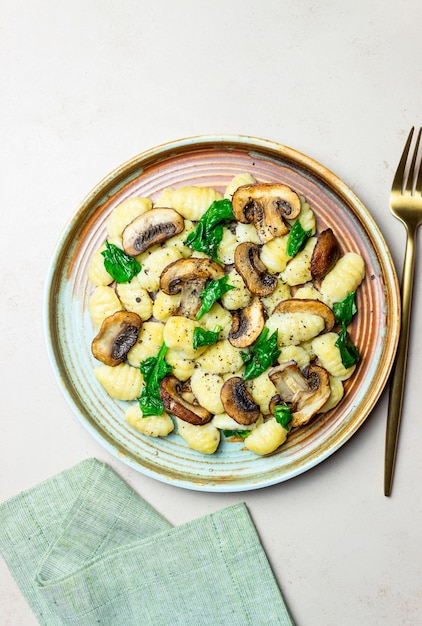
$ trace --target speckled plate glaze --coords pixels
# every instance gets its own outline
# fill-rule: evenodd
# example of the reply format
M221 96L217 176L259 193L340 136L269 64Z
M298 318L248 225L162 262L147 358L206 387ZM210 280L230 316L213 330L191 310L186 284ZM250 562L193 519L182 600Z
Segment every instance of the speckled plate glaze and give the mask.
M247 491L279 483L307 471L336 451L354 434L371 412L385 385L393 362L399 331L399 295L396 275L390 254L381 233L368 211L348 187L331 172L310 158L287 147L265 140L243 136L205 136L188 138L162 145L138 155L109 174L89 193L64 231L55 252L47 282L45 325L50 359L61 390L80 421L103 447L133 468L160 481L190 489L221 492ZM332 226L343 250L359 252L365 259L367 274L357 298L359 313L353 328L352 339L360 348L362 359L354 375L346 384L345 397L338 407L289 436L288 442L275 453L264 457L257 456L245 449L241 443L223 441L216 454L208 456L195 452L177 435L157 439L142 436L125 423L124 404L110 399L92 374L95 363L89 348L94 334L87 307L91 287L87 280L87 269L91 255L105 239L106 220L114 207L132 196L148 196L155 200L164 188L191 185L214 186L222 192L233 176L242 172L251 172L259 182L283 182L304 195L316 213L318 230Z

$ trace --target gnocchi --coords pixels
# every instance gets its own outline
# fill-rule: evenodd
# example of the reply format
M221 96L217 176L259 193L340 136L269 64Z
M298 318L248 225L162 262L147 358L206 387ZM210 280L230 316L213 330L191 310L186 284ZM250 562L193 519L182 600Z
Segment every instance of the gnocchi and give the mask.
M142 197L129 198L113 209L106 223L107 241L123 249L127 226L146 212L158 208L177 212L181 227L162 238L130 254L142 269L126 282L116 283L104 266L104 245L94 251L88 266L88 278L92 286L87 308L96 332L105 319L120 311L139 316L139 329L121 363L113 367L104 363L94 367L94 375L110 397L130 403L124 413L127 426L147 437L179 436L193 449L202 454L215 454L223 435L227 438L236 433L246 449L257 455L271 454L286 442L290 427L280 416L279 407L295 416L294 427L306 423L316 414L326 414L340 403L344 394L344 382L353 375L357 364L345 363L339 345L340 321L327 326L327 317L321 313L324 307L332 313L334 305L356 291L365 279L365 261L357 252L342 251L334 266L327 269L321 280L313 279L312 260L318 238L317 217L305 197L283 185L272 185L286 190L297 212L283 218L277 215L274 222L284 227L262 225L272 211L258 193L258 209L234 210L236 197L242 189L260 185L251 173L241 172L230 180L225 189L191 186L163 189L156 201ZM179 413L165 404L161 414L145 414L140 399L146 388L147 373L142 364L163 351L169 382L165 390L179 389L182 408ZM234 209L230 217L221 223L221 234L214 256L210 248L196 247L191 243L201 219L214 202L226 202ZM324 395L309 419L303 420L304 407L298 405L297 389L290 389L290 397L283 397L281 381L286 371L294 371L310 394L309 372L326 380ZM191 263L190 267L212 268L219 280L190 275L172 280L162 278L181 263ZM199 316L199 305L204 306L206 287L223 278L229 289L219 293ZM306 235L303 245L293 252L289 245L291 229L298 221ZM256 254L255 266L240 266L235 253L239 246ZM234 391L244 394L242 412L236 412L228 398L234 398ZM283 309L286 304L318 303L318 307ZM259 338L263 335L263 356L258 357ZM201 332L205 338L204 343L195 343ZM251 316L262 315L262 326ZM256 272L255 282L250 280L248 272ZM265 362L272 344L271 360ZM243 263L252 263L251 254ZM265 191L270 184L260 184ZM125 342L119 335L115 341ZM198 306L191 305L196 297Z

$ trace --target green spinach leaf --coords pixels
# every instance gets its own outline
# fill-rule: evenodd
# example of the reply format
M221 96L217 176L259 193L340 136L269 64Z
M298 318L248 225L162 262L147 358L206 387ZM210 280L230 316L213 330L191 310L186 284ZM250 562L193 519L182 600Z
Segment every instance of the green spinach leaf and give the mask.
M225 437L232 437L232 436L244 439L249 435L251 431L247 430L242 430L238 431L234 430L223 430L223 433Z
M351 323L353 316L357 311L357 308L355 302L355 290L346 296L342 301L333 304L333 308L334 316L335 314L336 323L341 325L344 323L346 327Z
M360 354L358 349L353 343L347 330L345 323L343 321L342 325L342 329L339 333L338 339L336 340L335 345L339 348L342 362L345 368L348 368L357 363L360 359Z
M235 220L233 213L231 201L227 199L221 199L213 202L199 221L195 229L187 238L184 243L194 250L206 253L214 260L220 263L217 254L217 250L223 236L223 226Z
M305 246L312 233L312 230L306 231L304 230L299 220L297 220L293 225L291 229L288 237L287 246L287 254L291 257L295 257Z
M215 344L218 340L221 329L222 330L221 326L217 325L214 331L209 331L205 329L198 327L194 328L193 339L193 347L195 350L199 347L203 346L207 346Z
M253 345L249 352L242 351L241 354L242 359L246 366L243 377L246 380L252 379L257 377L269 367L273 365L281 352L278 348L277 340L278 330L274 331L270 337L268 337L269 331L269 327L264 327L264 328L257 340Z
M211 309L212 305L227 292L232 289L234 289L234 286L227 284L228 276L223 276L222 278L215 280L211 280L206 286L199 296L202 303L200 308L196 315L196 319L198 320Z
M142 411L142 416L145 417L163 414L164 408L160 395L160 381L172 370L172 366L165 361L165 356L167 352L168 348L164 342L157 355L147 359L140 364L140 369L143 375L144 382L144 386L139 399L139 404Z
M114 244L105 241L106 249L101 253L104 258L104 266L107 271L117 283L124 283L128 282L141 271L141 266L136 259L126 254L124 251Z
M292 419L292 416L290 407L286 405L281 404L275 406L274 411L274 416L276 420L285 430L290 431L290 423Z

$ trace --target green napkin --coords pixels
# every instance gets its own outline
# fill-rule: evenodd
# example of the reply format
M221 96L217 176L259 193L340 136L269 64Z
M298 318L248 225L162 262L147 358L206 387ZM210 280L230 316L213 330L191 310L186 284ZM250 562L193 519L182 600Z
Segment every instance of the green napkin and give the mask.
M13 576L41 624L51 626L61 625L146 626L226 626L293 625L290 618L251 519L244 504L238 504L174 528L123 481L109 466L94 459L88 459L3 503L0 507L0 550Z

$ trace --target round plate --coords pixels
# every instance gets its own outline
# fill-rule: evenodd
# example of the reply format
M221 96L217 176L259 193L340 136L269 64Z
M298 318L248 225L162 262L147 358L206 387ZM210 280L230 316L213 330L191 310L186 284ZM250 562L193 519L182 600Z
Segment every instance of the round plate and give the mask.
M47 283L45 324L50 357L60 388L82 424L110 452L140 472L164 482L186 488L209 491L239 491L259 488L285 481L315 466L337 450L354 434L370 413L385 386L394 358L399 332L399 295L395 269L385 241L370 214L348 187L331 172L310 158L287 147L265 140L243 136L207 136L189 138L159 146L141 154L116 169L99 183L85 199L63 233L52 261ZM251 172L259 182L283 182L304 195L316 214L318 231L331 225L343 251L358 251L365 260L367 274L357 296L358 314L353 325L352 338L361 351L362 359L353 376L346 384L346 394L338 407L290 435L287 442L276 452L263 458L251 453L240 443L223 441L215 454L207 456L194 451L176 434L161 439L143 436L127 425L124 418L125 404L111 399L96 380L93 371L95 364L89 348L94 334L87 307L88 297L92 288L87 279L87 269L92 254L105 239L107 219L112 209L131 196L148 196L155 200L164 188L188 185L212 186L223 192L230 179L242 172Z

